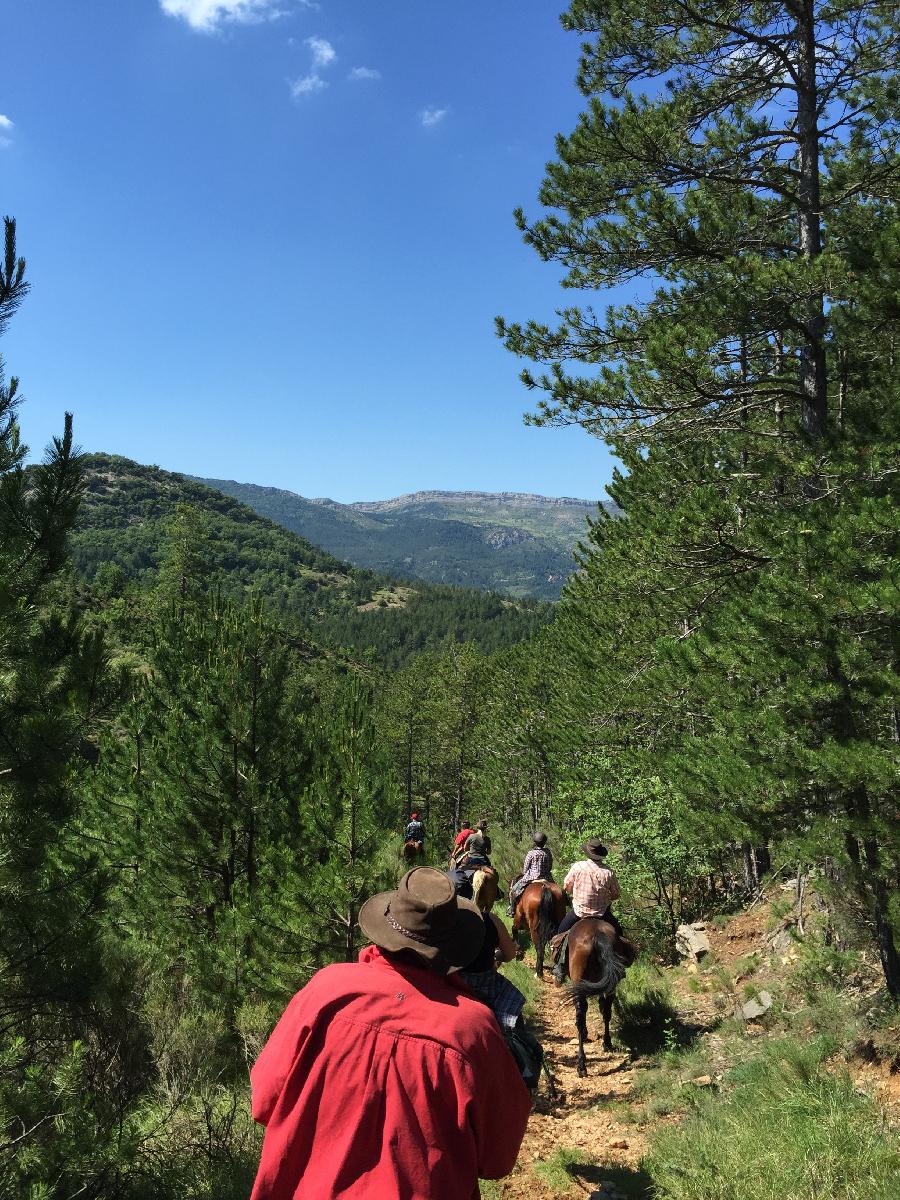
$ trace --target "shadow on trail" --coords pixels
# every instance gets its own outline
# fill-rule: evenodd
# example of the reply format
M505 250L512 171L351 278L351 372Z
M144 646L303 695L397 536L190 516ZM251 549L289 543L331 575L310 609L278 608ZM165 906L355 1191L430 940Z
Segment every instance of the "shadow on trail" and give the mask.
M665 984L644 979L633 993L627 987L616 994L614 1005L615 1020L613 1027L614 1039L628 1048L633 1058L654 1055L665 1049L685 1048L718 1024L718 1020L708 1025L684 1020L679 1014Z
M571 1164L566 1169L573 1179L587 1191L591 1189L598 1190L605 1184L604 1192L614 1191L632 1200L648 1200L653 1194L652 1180L645 1172L637 1168L588 1164Z

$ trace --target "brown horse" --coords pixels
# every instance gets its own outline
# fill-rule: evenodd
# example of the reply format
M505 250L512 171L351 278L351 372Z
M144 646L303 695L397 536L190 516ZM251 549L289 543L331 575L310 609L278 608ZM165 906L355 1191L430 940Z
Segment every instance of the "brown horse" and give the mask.
M513 930L518 931L527 928L536 954L535 976L540 979L543 973L545 948L556 930L565 913L566 905L564 893L556 883L539 880L527 885L518 900L513 919Z
M624 977L627 966L633 962L637 952L632 943L618 937L615 928L601 918L588 917L578 921L570 930L567 953L567 970L572 983L569 989L569 997L575 1008L578 1039L577 1073L580 1078L587 1075L584 1043L588 1039L586 1018L589 998L597 996L604 1023L603 1047L607 1052L613 1049L610 1033L610 1023L614 993Z
M405 861L411 863L424 856L424 845L418 842L409 840L405 842L402 851L402 855Z

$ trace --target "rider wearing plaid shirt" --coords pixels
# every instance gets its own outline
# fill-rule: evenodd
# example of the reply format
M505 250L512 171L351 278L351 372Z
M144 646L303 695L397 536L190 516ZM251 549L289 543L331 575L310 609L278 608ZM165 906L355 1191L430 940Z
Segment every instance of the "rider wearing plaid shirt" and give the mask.
M579 920L585 917L602 917L609 921L621 935L620 923L609 910L611 903L620 897L620 889L616 874L602 861L609 852L599 839L590 839L582 845L588 859L573 863L563 883L565 891L571 894L573 907L564 917L558 929L558 933L566 932Z
M519 899L529 883L539 880L552 880L553 854L546 846L547 838L543 832L537 832L533 838L533 846L525 856L522 874L512 881L509 892L509 903L506 914L512 917Z

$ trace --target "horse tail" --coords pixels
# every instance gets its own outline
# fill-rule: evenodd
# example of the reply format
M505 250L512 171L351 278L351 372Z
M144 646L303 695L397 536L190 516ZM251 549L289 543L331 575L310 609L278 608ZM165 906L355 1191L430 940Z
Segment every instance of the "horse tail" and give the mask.
M600 977L595 981L581 980L570 985L567 991L567 999L573 1002L596 995L609 996L613 994L625 975L626 964L614 951L612 942L598 929L593 935L590 962L598 968Z
M541 944L546 945L552 938L556 932L554 897L549 887L543 884L537 914L536 931Z

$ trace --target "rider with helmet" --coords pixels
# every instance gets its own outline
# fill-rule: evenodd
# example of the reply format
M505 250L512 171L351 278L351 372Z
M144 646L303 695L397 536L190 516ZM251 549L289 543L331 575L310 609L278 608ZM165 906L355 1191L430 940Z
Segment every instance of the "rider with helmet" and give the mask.
M542 832L536 832L533 837L533 846L526 854L521 875L514 879L510 887L507 915L513 916L519 898L529 883L539 880L552 881L553 854L546 845L548 836Z

